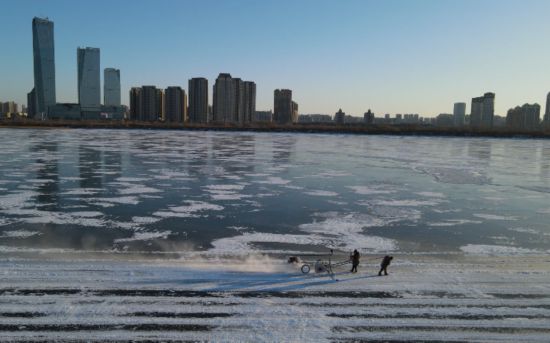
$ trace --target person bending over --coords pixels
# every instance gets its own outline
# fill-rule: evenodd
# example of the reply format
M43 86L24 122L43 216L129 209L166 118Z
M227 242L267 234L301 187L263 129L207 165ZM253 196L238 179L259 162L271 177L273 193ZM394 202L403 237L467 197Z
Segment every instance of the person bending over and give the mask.
M387 268L390 264L393 258L393 256L390 256L386 255L383 259L381 263L381 268L378 274L380 277L382 274L383 271L384 273L384 275L388 275L387 270Z

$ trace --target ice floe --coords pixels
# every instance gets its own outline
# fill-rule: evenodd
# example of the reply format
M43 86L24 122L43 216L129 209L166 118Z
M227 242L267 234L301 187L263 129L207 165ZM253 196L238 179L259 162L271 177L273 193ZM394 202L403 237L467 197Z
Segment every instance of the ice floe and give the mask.
M368 195L387 194L391 194L396 192L396 190L391 186L379 186L374 185L370 186L348 186L346 187L352 190L356 193L362 195Z
M330 197L338 196L338 193L332 191L320 190L313 190L309 191L303 193L311 196Z
M493 220L510 221L514 221L518 220L518 218L514 216L497 215L493 214L475 213L476 214L472 214L476 217L488 220Z
M38 231L20 230L14 230L12 231L8 231L0 232L0 238L27 238L32 236L39 235L42 233Z
M115 243L119 243L135 241L145 241L159 239L165 239L173 232L169 231L138 231L140 232L135 232L132 237L115 239L114 241Z

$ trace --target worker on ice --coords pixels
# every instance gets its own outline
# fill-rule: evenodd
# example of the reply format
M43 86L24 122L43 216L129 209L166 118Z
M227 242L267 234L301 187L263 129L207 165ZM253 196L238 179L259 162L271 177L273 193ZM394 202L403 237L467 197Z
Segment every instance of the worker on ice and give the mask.
M357 272L357 268L359 264L360 256L359 252L355 249L352 255L350 255L350 257L352 264L352 268L350 272L352 273L356 273Z
M391 256L385 255L381 263L381 268L378 274L380 277L382 274L383 271L384 273L384 275L388 275L387 270L387 268L390 264L393 258L393 256Z

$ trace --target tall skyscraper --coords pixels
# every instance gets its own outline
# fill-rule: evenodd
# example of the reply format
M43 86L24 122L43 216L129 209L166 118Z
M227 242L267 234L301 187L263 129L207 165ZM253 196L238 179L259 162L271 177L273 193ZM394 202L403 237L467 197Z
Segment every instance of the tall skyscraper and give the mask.
M208 80L205 78L193 78L188 81L189 103L189 121L192 123L208 123Z
M292 91L287 89L276 89L274 92L274 121L278 124L289 124L293 122L292 113L293 115L292 95Z
M129 119L132 120L137 120L141 121L144 120L142 116L143 110L142 112L141 105L141 88L139 87L132 87L130 90L129 99L129 103L130 107L129 112Z
M120 74L120 70L112 68L105 68L104 71L104 106L121 106L121 95Z
M237 117L238 97L236 85L238 82L234 81L230 74L226 73L220 73L213 87L213 121L219 123L233 123Z
M82 110L90 110L99 109L101 105L100 74L100 52L99 48L94 48L86 47L86 48L77 48L78 76L78 99Z
M243 124L247 124L251 123L256 112L256 84L251 81L245 81L243 84L244 89L243 106Z
M544 118L544 126L549 127L550 127L550 91L547 95L546 104L546 106Z
M492 128L493 124L494 114L494 108L495 94L489 92L480 97L472 98L471 112L470 117L470 126L478 128Z
M56 103L55 67L54 50L54 23L50 20L35 17L32 22L33 40L34 83L35 97L35 105L36 113L42 115L47 114L47 107Z
M466 104L467 103L460 102L454 104L453 112L454 126L461 127L459 126L464 126L465 122Z
M187 117L187 97L184 90L178 86L175 86L166 88L164 97L165 101L165 120L168 122L178 123L182 123L186 121Z

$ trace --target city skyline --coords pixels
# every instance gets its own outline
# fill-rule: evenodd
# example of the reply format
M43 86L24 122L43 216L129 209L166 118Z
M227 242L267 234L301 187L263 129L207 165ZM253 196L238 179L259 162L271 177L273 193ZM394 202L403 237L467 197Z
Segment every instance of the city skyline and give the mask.
M389 1L383 5L368 1L333 4L326 2L292 4L297 16L306 14L308 6L317 19L304 19L303 25L279 26L274 18L282 11L272 3L256 4L250 1L223 3L166 2L166 8L174 7L191 11L199 18L214 15L231 14L238 18L251 18L249 25L260 25L246 42L235 41L233 49L223 42L223 35L205 45L205 49L183 49L188 45L221 32L213 17L200 26L204 33L191 25L160 22L154 25L144 21L138 25L125 25L127 19L122 18L107 30L91 19L98 10L106 8L107 2L100 2L97 10L85 3L80 5L90 10L86 16L74 18L68 15L74 4L62 1L8 3L10 34L3 32L3 41L13 42L18 62L11 53L5 54L1 72L9 80L0 86L1 97L25 104L26 95L32 88L32 38L28 24L34 15L47 15L55 24L55 45L57 102L78 102L77 90L74 86L77 76L74 49L79 46L93 46L101 49L102 68L107 66L119 69L123 74L121 87L122 103L129 106L128 91L133 86L151 84L163 89L175 85L184 88L191 77L204 77L213 82L220 72L227 72L257 82L257 110L273 110L273 89L292 88L302 113L334 113L338 108L359 117L370 108L376 113L418 113L429 118L452 111L453 103L464 102L468 104L466 112L470 113L470 100L476 95L490 91L496 93L495 115L505 116L508 109L524 103L538 103L544 107L550 83L545 61L550 60L550 51L533 43L550 33L549 24L533 19L550 7L543 1L485 1L443 4L432 1L412 5L402 1ZM159 37L165 25L173 29L169 37L186 31L184 43L167 45L168 38L148 41L155 47L165 46L155 53L146 49L137 54L132 44L137 37L127 37L133 28L138 36L145 31L151 32L146 38ZM502 39L502 32L498 30L512 15L516 18L530 18L524 27L515 27L506 41ZM484 22L474 21L460 26L456 22L472 15L468 10L474 5L479 9L487 8ZM450 32L443 43L441 33L426 34L439 22L449 19L449 12L457 18L448 22L453 30L442 26L441 31ZM364 10L376 13L389 21L362 21L351 12ZM145 9L153 3L139 1L133 10L138 18L149 17ZM336 18L339 14L347 14L338 26L322 27L325 19ZM121 0L108 16L119 15L127 3ZM405 27L409 27L416 45L398 37L406 37ZM530 46L529 54L518 58L516 48ZM286 41L290 57L276 50ZM440 54L438 48L454 51L457 56ZM388 16L393 15L402 20L407 9L413 12L402 22ZM242 34L244 23L229 33ZM216 43L228 51L216 54ZM164 8L157 15L172 16ZM375 40L362 40L372 34ZM393 44L395 49L380 50ZM381 43L380 39L388 39L387 45ZM375 68L387 72L383 76ZM393 22L399 28L389 28ZM276 57L266 57L269 51ZM268 33L278 33L272 36L264 36Z

